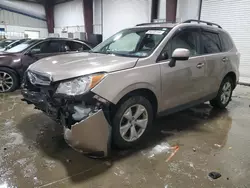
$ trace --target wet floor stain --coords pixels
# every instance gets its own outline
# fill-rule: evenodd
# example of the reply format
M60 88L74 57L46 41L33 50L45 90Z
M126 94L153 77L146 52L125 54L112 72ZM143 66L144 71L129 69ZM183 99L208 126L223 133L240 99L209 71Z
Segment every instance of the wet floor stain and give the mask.
M239 86L234 93L232 100L227 110L220 111L212 108L207 103L172 115L155 120L152 133L144 144L130 150L122 151L113 150L110 158L103 160L92 160L69 148L63 139L62 128L39 111L21 101L22 96L17 92L0 96L0 188L15 187L85 187L95 188L104 187L144 187L153 188L166 187L171 188L202 187L206 188L211 187L250 187L248 179L250 175L250 139L249 135L250 129L249 125L250 115L250 87ZM214 171L219 172L222 176L216 180L209 178L208 174Z

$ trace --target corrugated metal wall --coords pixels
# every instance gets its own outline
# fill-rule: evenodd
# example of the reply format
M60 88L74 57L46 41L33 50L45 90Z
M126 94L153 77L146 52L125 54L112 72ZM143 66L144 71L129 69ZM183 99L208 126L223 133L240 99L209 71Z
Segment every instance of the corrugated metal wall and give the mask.
M37 17L41 17L41 18L45 17L45 11L43 6L38 4L24 2L12 1L1 0L0 4L3 6L8 8L15 11L10 11L3 9L0 8L0 28L4 28L6 32L1 32L0 35L9 38L23 38L24 36L24 32L27 31L35 31L39 32L41 38L49 37L48 36L48 34L46 21L39 19L20 14L15 12L16 10L19 10L19 12L26 12Z
M236 0L203 0L201 15L201 19L217 23L221 25L223 29L228 31L232 37L238 49L241 54L240 71L240 82L246 83L250 84L250 48L249 50L250 37L249 33L250 29L250 1L248 0L234 1Z
M21 26L28 27L43 28L47 28L46 21L40 20L23 15L16 13L1 9L0 10L0 22L6 22L4 23L8 25Z

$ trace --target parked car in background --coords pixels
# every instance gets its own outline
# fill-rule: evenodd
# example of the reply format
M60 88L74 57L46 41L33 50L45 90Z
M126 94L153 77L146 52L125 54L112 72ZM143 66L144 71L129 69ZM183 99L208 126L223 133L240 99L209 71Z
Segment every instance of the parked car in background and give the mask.
M10 49L30 39L19 39L17 40L16 40L11 43L5 47L2 51L5 51ZM1 52L1 48L0 50Z
M13 39L3 39L5 40L1 40L0 43L0 52L5 50L7 46L11 44L17 40Z
M64 55L43 59L30 66L25 76L22 93L25 101L34 105L64 126L64 132L65 140L74 148L95 156L106 156L111 142L121 149L135 146L147 138L151 128L154 117L179 111L209 100L212 106L222 109L228 105L239 78L239 53L229 34L218 25L213 23L194 20L190 20L183 23L177 24L160 23L142 24L136 27L123 30L100 44L91 51L87 53Z
M30 65L39 59L51 56L68 53L72 53L86 51L90 50L91 48L89 45L82 41L78 40L58 38L49 38L42 40L43 39L32 40L28 40L16 46L5 51L0 54L0 93L10 92L13 91L19 87L24 73L29 66Z

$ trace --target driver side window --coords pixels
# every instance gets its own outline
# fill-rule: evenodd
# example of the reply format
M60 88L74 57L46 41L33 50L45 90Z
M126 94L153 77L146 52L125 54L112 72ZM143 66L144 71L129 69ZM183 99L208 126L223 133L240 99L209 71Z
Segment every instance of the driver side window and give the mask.
M162 51L160 56L160 60L165 60L170 59L174 50L178 48L184 48L189 50L190 52L190 57L199 55L198 42L199 32L193 31L182 31L176 35L171 39L168 42Z

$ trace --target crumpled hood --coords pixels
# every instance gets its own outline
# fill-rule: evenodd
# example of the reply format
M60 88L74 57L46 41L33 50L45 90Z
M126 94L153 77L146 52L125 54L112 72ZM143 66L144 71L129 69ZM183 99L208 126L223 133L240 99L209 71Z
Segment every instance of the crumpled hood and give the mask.
M30 64L29 70L34 71L38 73L46 73L51 75L53 81L58 81L76 77L89 74L101 72L111 72L130 68L134 67L138 59L139 58L125 57L111 55L92 53L79 53L60 55L46 58L42 59L31 65Z

